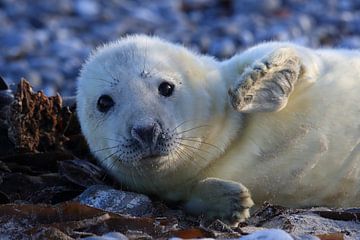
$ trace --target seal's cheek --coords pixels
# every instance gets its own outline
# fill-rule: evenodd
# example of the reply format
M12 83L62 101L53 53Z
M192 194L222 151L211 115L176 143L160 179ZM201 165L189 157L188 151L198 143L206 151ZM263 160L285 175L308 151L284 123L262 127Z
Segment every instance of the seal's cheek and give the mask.
M176 101L176 107L175 111L177 112L178 116L177 116L180 120L185 121L192 121L192 124L195 125L206 124L210 109L210 105L211 101L209 98L209 96L203 88L194 88L190 86L184 86L183 92Z

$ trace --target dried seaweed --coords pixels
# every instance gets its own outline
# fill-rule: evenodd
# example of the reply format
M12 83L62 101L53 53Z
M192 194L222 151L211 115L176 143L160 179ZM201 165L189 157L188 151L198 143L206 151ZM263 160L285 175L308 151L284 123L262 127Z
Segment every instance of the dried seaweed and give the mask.
M62 97L58 94L53 97L48 97L41 91L34 93L29 83L24 78L19 83L14 100L10 105L8 119L7 123L9 128L8 131L8 137L15 146L16 150L20 152L25 152L50 151L63 148L64 142L68 141L68 138L64 134L69 124L69 122L72 116L72 112L67 108L62 108Z

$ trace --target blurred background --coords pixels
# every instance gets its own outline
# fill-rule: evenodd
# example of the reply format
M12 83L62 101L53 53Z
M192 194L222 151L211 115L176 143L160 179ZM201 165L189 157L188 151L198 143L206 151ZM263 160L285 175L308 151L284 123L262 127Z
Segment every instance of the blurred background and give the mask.
M160 36L171 41L181 43L199 52L213 55L220 59L226 58L248 47L260 42L272 40L290 41L312 47L325 47L360 48L360 0L202 0L101 0L0 0L0 73L8 82L16 83L23 77L27 78L37 91L43 89L47 95L53 95L57 91L66 96L73 95L76 90L76 79L81 65L94 47L128 34L142 33Z

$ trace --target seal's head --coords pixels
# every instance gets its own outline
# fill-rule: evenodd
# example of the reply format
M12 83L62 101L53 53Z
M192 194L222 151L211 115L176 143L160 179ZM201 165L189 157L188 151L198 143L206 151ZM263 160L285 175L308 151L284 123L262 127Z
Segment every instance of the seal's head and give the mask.
M225 104L226 98L217 99L211 91L222 92L226 93L226 86L217 85L216 90L212 87L213 82L220 81L218 67L219 63L209 57L197 55L181 46L169 43L154 37L140 36L128 37L101 47L97 49L83 66L78 82L77 103L78 114L82 130L87 140L92 152L106 169L123 183L127 184L136 189L149 190L148 183L155 185L155 181L166 185L168 181L161 177L172 175L176 178L179 174L173 174L182 171L181 178L195 174L208 165L211 160L206 154L212 151L220 151L210 143L209 128L215 127L209 125L214 116L214 110ZM202 160L194 161L195 157ZM211 132L216 135L213 128Z

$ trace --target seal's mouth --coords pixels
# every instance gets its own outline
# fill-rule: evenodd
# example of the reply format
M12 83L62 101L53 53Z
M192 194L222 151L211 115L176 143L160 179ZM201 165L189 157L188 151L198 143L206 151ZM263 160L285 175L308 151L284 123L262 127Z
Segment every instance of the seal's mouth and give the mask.
M114 157L117 161L121 161L124 165L133 166L135 165L143 167L144 166L154 166L159 164L170 159L171 161L171 155L174 154L172 148L166 147L168 148L158 146L152 147L142 148L136 144L133 144L131 148L121 149L118 154L114 155Z
M161 155L146 155L148 156L144 156L137 161L141 162L141 164L145 164L149 162L152 163L156 162L157 161L161 158Z
M130 167L134 167L138 169L138 168L150 170L153 169L157 169L161 167L162 165L167 164L168 159L166 156L168 155L154 154L148 154L142 156L137 159L133 159L132 161L128 161L122 162L126 165Z
M149 161L154 161L158 160L162 157L165 157L169 155L169 154L162 153L159 151L154 150L150 150L150 151L143 153L140 159L138 160L142 162Z

